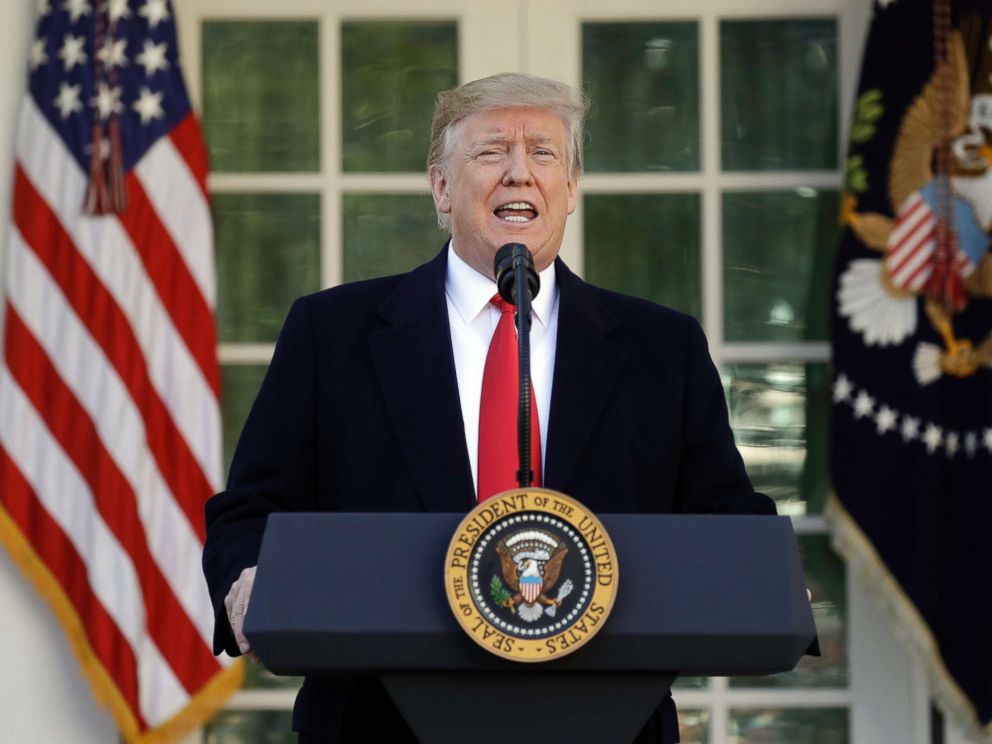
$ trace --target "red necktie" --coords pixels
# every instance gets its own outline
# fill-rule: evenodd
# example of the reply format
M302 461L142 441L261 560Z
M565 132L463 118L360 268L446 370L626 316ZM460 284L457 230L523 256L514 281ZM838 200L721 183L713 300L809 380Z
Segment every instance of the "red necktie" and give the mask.
M480 412L478 462L478 500L482 501L494 495L518 486L516 475L519 465L517 426L518 402L518 350L514 319L515 307L505 301L497 294L489 301L501 311L501 316L489 347L483 378ZM541 486L541 442L538 415L531 387L531 456L534 475L532 485Z

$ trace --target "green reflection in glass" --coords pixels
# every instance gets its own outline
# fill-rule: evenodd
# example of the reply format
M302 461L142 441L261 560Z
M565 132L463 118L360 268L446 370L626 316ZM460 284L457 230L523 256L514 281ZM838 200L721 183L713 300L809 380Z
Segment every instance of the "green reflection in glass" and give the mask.
M431 196L422 195L346 194L343 198L344 280L351 281L405 272L435 256L447 240L447 235L439 230Z
M730 679L731 687L786 687L845 688L848 680L847 649L847 616L844 563L831 548L829 535L799 535L798 539L801 559L808 587L812 593L812 603L822 657L803 656L794 671L762 677L739 677ZM790 742L808 740L785 737L774 741ZM810 739L817 744L832 740Z
M734 709L730 710L727 744L753 744L757 742L772 744L846 744L848 740L848 709L770 709Z
M202 28L202 66L204 128L213 170L222 172L319 171L318 27L315 21L206 21Z
M722 169L727 170L796 170L836 168L838 151L837 106L838 78L836 21L832 19L725 21L720 22L722 149Z
M265 365L222 365L222 380L221 403L225 473L229 470L233 454L249 411L259 390L267 368Z
M702 676L678 676L672 685L672 689L703 689L708 687L710 678Z
M585 277L593 284L670 306L697 317L701 316L700 215L700 198L698 194L624 194L620 195L588 195L584 196Z
M804 187L792 191L772 192L728 192L723 195L724 291L724 320L725 338L730 341L763 341L784 342L827 339L829 299L834 252L838 234L837 220L839 199L837 191L821 191Z
M755 489L772 497L781 515L800 515L822 512L828 485L827 441L830 404L829 377L826 365L789 363L751 364L726 364L722 371L735 438Z
M245 665L245 678L243 687L250 689L298 689L303 681L303 677L295 676L278 676L272 673L260 664L248 661Z
M342 167L344 171L424 171L430 126L436 94L458 84L457 50L457 25L452 22L342 22L341 29L342 108L343 126Z
M699 169L699 103L698 24L694 22L640 23L587 23L582 25L582 64L584 84L592 103L584 166L589 171L689 171Z
M320 232L320 196L311 194L232 194L214 194L212 201L218 274L217 318L219 338L224 342L266 342L275 341L293 298L319 290Z
M292 729L292 712L287 710L225 710L217 714L206 726L205 735L205 744L246 744L250 742L254 744L296 744L298 736Z
M680 709L678 713L681 744L709 744L710 710L684 710Z

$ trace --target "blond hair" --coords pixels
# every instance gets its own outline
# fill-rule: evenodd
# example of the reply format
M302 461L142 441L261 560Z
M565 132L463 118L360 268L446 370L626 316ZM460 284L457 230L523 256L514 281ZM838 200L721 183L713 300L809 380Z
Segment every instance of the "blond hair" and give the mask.
M431 129L427 166L428 177L434 168L442 168L454 146L454 127L464 118L476 113L504 108L534 108L551 111L559 116L567 132L567 166L573 178L578 178L582 172L582 145L584 121L589 105L586 97L569 86L554 80L521 73L502 73L467 83L453 89L441 92L437 95ZM438 212L438 224L442 229L449 230L448 215Z

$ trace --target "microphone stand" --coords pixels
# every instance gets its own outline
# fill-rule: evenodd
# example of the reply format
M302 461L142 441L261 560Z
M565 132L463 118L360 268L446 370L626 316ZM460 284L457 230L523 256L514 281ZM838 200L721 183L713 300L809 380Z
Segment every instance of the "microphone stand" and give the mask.
M520 488L529 488L533 480L533 472L531 458L531 384L529 332L531 323L531 299L527 275L527 268L524 258L520 256L514 256L513 267L515 282L515 296L518 351L518 435L519 469L517 473L517 480Z

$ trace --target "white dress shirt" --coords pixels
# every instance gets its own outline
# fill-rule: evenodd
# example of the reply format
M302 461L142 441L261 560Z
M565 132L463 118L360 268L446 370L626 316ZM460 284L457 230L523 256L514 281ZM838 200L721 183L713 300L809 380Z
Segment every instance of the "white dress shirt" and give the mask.
M445 288L454 361L467 447L474 486L478 487L478 466L479 416L483 375L490 342L502 314L489 301L498 291L494 281L476 271L456 255L449 241ZM558 322L558 293L554 263L540 273L540 290L532 302L532 320L530 333L532 386L539 420L542 464L543 474L547 440L547 425L550 407Z

